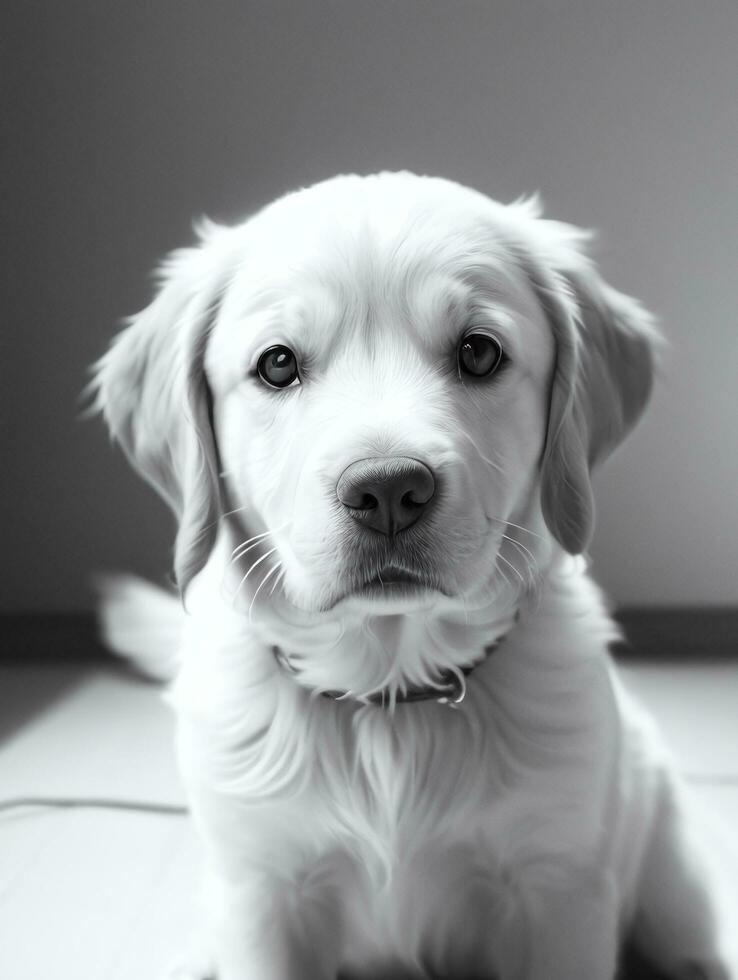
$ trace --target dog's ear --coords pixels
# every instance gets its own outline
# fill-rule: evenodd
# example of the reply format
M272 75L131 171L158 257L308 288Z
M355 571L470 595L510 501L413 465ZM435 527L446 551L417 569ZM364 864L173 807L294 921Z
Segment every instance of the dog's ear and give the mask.
M218 229L210 225L199 246L174 252L162 266L158 291L150 305L132 319L93 369L94 408L102 413L113 438L119 442L135 469L158 491L174 512L179 524L174 555L175 578L181 593L204 565L214 543L221 507L218 457L212 424L211 398L204 370L205 348L229 271L222 244L218 240Z
M593 467L606 458L634 426L646 406L653 383L655 355L662 342L651 315L634 300L607 285L580 247L589 235L570 226L538 219L538 225L547 225L548 253L541 261L533 280L553 328L556 341L556 359L551 387L547 433L542 460L541 491L542 514L551 532L568 552L576 555L586 550L593 532L594 506L590 475Z

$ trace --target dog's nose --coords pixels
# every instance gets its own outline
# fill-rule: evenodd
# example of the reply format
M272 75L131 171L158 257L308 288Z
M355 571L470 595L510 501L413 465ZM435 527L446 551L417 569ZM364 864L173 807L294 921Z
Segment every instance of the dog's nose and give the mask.
M363 459L350 464L340 476L336 488L338 498L354 519L362 524L390 537L415 523L427 507L435 494L435 478L430 468L418 460L410 457L389 456Z

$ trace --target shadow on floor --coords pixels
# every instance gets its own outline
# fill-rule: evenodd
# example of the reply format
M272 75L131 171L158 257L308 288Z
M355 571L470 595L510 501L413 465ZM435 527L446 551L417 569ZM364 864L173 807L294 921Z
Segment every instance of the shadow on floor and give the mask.
M17 666L0 665L0 745L49 707L83 682L89 670L89 666L74 664L72 665L46 666L30 665L21 669Z
M56 701L80 685L91 666L114 662L114 658L105 652L98 641L94 617L90 614L13 614L0 617L0 744Z

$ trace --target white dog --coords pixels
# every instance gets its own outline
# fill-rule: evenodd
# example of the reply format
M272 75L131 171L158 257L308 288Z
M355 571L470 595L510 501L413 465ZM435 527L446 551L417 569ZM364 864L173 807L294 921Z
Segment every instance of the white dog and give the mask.
M403 173L339 177L282 198L237 228L203 227L199 246L174 253L164 268L157 298L122 333L96 368L97 405L136 469L163 495L178 517L174 570L185 604L137 586L112 591L106 615L109 642L157 672L151 659L177 663L171 698L178 717L178 752L193 814L204 845L213 961L219 980L313 980L404 970L410 976L470 976L508 980L612 980L625 935L671 978L738 979L738 920L731 876L711 870L709 833L693 817L652 724L621 689L607 650L617 632L583 559L593 528L590 470L620 442L642 413L651 387L656 330L640 305L606 285L583 252L584 232L540 217L535 201L505 206L448 181Z

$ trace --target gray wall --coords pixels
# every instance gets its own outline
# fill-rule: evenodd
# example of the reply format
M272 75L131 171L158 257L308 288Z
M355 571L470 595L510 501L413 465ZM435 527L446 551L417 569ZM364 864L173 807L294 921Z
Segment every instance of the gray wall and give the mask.
M89 576L94 569L128 568L161 578L168 567L172 527L167 511L109 447L100 423L75 420L86 365L103 351L119 317L143 306L150 294L148 271L162 252L189 241L191 217L202 213L233 221L282 191L341 171L407 168L450 176L505 200L540 188L551 215L601 229L600 263L613 283L635 294L660 315L673 346L651 413L634 438L599 475L599 528L593 552L599 577L619 601L638 604L731 603L738 600L735 569L738 552L737 296L738 158L738 4L733 0L443 2L402 0L256 2L30 2L6 4L2 69L8 116L4 127L3 270L8 281L2 330L2 606L8 610L79 609L90 605Z

